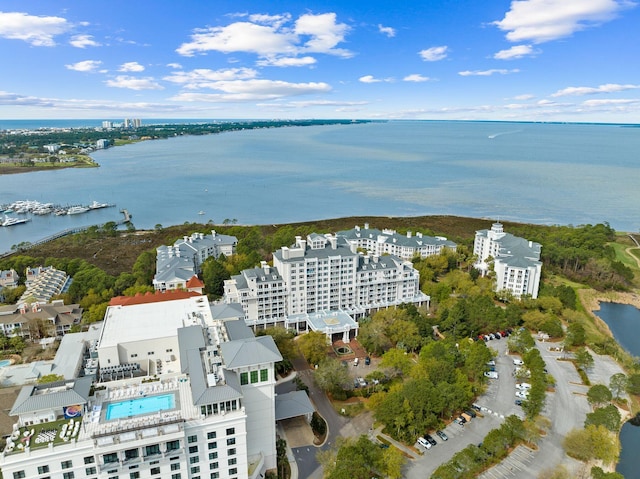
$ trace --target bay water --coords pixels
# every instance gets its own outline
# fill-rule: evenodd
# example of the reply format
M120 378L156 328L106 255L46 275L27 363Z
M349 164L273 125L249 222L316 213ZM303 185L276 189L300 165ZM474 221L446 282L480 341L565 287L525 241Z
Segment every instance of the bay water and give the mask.
M120 209L125 208L131 213L136 228L145 229L188 222L221 223L227 218L240 224L275 224L351 216L394 216L453 215L515 221L542 224L581 224L607 222L617 230L636 231L640 225L636 218L640 172L637 153L640 149L640 128L618 125L485 122L392 121L363 124L262 129L141 142L92 153L100 168L71 169L0 176L0 205L24 198L64 205L97 202L115 203L117 207L66 217L34 217L30 223L0 229L0 253L23 241L34 241L69 227L121 219Z
M640 336L638 332L640 325L640 310L633 306L624 304L603 302L600 306L600 310L595 312L609 327L616 341L632 355L640 357ZM622 474L626 478L638 477L637 453L640 449L640 427L634 425L627 421L622 427L620 434L622 449L619 462L616 471Z

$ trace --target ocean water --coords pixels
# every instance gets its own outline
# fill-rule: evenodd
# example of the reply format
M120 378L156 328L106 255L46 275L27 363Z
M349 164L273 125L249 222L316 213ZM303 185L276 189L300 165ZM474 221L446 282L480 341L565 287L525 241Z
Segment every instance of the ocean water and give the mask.
M136 228L152 228L158 224L165 226L187 222L222 223L226 218L242 224L275 224L358 215L389 216L454 215L545 224L579 224L607 222L620 231L638 231L637 207L640 172L637 153L640 149L640 129L617 125L466 122L395 121L343 126L296 127L240 131L221 134L150 141L99 151L92 155L102 167L91 169L73 169L0 176L0 204L22 199L63 204L87 204L93 201L116 203L117 207L70 217L35 217L30 223L0 229L0 252L22 241L32 241L76 224L93 224L122 218L119 208L129 209Z

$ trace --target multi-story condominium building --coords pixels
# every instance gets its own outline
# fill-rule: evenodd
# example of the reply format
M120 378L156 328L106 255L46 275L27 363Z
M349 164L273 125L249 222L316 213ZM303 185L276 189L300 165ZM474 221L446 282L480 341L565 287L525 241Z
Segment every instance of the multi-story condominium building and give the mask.
M251 326L271 326L292 317L302 318L309 313L340 311L358 318L369 312L403 303L428 304L430 298L419 290L419 274L410 262L391 255L379 257L362 255L356 251L356 246L347 242L344 238L331 235L310 234L305 240L296 236L296 243L290 247L284 247L273 254L273 269L265 265L253 271L249 270L225 282L225 302L237 302L242 304L245 312L245 320Z
M17 335L28 339L37 340L45 337L60 338L67 334L74 325L80 324L82 318L83 310L78 304L64 305L63 300L55 300L50 303L43 303L35 302L31 304L19 303L15 305L0 306L0 331L9 337Z
M13 268L9 270L4 270L0 271L0 288L4 287L13 288L18 286L19 275L17 273Z
M542 264L540 260L541 248L540 244L504 232L502 223L494 223L490 230L480 230L476 232L474 243L474 255L478 258L475 266L485 276L490 269L489 259L493 258L493 270L495 274L496 286L496 291L508 291L515 297L519 298L526 295L536 299L538 295Z
M276 467L275 394L274 362L283 360L271 336L256 337L243 322L214 320L206 296L180 291L115 300L107 310L96 348L99 366L96 377L89 375L52 383L24 386L9 415L19 417L0 459L3 476L8 478L105 479L169 478L174 479L222 478L257 479Z
M272 326L276 325L283 326L286 315L286 306L288 298L287 289L283 279L276 268L270 267L264 260L259 268L248 269L244 270L239 274L226 281L224 286L225 300L229 303L239 303L244 311L247 324L251 326Z
M418 232L414 235L411 231L404 235L398 234L395 230L387 229L382 230L371 228L367 222L362 229L358 226L350 230L341 231L335 234L345 238L349 243L366 250L370 254L380 256L387 254L394 255L406 260L411 260L414 256L426 257L440 254L446 248L456 252L457 244L443 237L431 237Z
M185 288L189 280L200 272L201 265L209 257L217 258L221 255L229 256L234 254L237 243L237 237L219 234L213 229L210 236L202 233L194 233L190 236L185 236L181 239L176 241L172 246L161 246L157 248L156 274L153 280L154 288L161 291Z

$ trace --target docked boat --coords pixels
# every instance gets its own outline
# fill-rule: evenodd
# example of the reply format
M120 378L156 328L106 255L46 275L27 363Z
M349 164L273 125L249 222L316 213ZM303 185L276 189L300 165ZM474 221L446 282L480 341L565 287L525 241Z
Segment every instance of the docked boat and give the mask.
M67 215L73 215L83 213L89 211L89 207L81 206L71 206L67 211Z
M94 200L88 207L90 210L97 209L105 208L113 206L113 205L106 203L100 203Z

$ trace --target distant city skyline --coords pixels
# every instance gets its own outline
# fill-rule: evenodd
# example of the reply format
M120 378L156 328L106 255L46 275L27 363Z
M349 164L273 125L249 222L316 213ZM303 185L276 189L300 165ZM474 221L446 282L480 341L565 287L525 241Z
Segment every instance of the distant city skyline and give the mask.
M0 76L0 119L125 118L191 118L195 119L238 118L332 118L607 122L640 123L640 6L631 0L531 0L479 2L470 0L405 2L336 0L317 2L215 1L152 2L4 0L0 6L0 55L5 59L4 75Z

